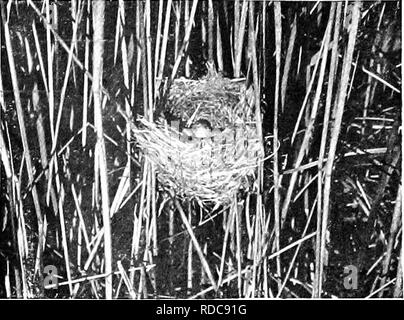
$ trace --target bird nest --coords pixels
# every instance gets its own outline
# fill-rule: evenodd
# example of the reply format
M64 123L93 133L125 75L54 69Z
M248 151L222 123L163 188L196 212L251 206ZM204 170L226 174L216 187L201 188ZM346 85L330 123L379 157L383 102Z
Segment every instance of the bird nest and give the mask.
M232 80L216 75L206 77L199 80L190 80L182 78L175 80L171 87L165 108L171 118L170 126L165 118L161 118L154 122L150 122L143 117L138 118L139 124L133 130L138 145L150 161L156 165L159 181L164 187L174 191L176 195L197 200L201 204L212 203L216 205L229 203L236 193L242 189L247 191L252 189L258 163L263 156L262 144L259 138L255 119L254 96L252 88L246 88L244 79ZM202 127L202 134L196 132L194 126L199 123Z

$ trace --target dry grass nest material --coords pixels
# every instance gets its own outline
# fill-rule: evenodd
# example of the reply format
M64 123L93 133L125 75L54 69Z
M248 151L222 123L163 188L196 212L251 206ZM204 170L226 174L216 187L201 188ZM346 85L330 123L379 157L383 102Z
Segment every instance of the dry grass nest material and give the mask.
M158 172L158 179L163 186L175 192L178 196L196 199L201 205L210 202L216 204L224 204L229 203L233 196L241 189L250 190L255 179L256 168L263 155L262 144L259 140L256 127L254 105L254 97L252 88L246 89L244 80L232 80L216 75L197 80L189 80L181 78L174 81L171 87L166 108L176 121L171 121L171 127L165 119L160 119L155 122L151 122L142 117L138 118L139 124L133 130L138 145L150 161L156 165ZM202 119L210 122L212 128L211 136L204 138L191 137L185 134L194 123ZM181 125L172 125L176 123Z

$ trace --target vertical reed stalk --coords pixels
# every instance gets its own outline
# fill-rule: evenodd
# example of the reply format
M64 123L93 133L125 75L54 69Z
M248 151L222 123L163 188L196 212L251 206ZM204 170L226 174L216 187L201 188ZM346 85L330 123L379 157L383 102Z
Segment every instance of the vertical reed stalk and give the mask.
M217 16L216 23L216 55L218 67L218 69L221 73L223 70L223 54L222 43L220 26L219 21L219 16Z
M156 88L159 88L163 77L163 73L165 64L166 53L168 38L169 25L170 25L171 12L172 0L168 0L166 8L166 11L164 24L163 39L161 47L160 56L158 63L159 66L157 76Z
M386 282L387 275L390 267L391 258L392 254L397 233L399 229L402 224L402 218L401 220L402 213L401 209L402 205L402 187L403 186L399 185L392 219L386 253L382 266L382 275L380 283L380 288L383 288ZM383 298L383 289L379 293L379 298Z
M112 299L112 241L111 236L110 213L108 187L106 153L103 129L103 125L101 105L102 97L101 89L103 69L104 35L104 24L105 0L95 0L92 2L93 10L93 77L94 113L94 120L97 136L96 153L99 163L99 171L101 187L102 203L102 211L104 234L104 248L105 270L105 295L106 299Z
M158 21L157 26L156 41L154 53L154 85L154 99L156 99L159 91L159 88L160 82L157 81L157 75L159 64L159 59L161 38L162 18L163 11L163 7L164 3L163 0L159 0L159 1Z
M324 259L327 225L330 206L330 198L331 186L332 170L334 162L337 144L341 128L342 117L344 110L347 86L349 80L349 76L358 28L360 17L361 2L355 2L351 12L352 16L351 24L348 43L342 67L341 79L337 104L336 109L336 115L334 125L332 129L331 138L325 172L324 192L323 203L323 211L321 239L321 248L320 257L322 257L322 261L320 261L320 270L318 288L319 295L321 294L322 282L322 267Z
M186 27L189 23L189 14L190 14L189 10L189 6L190 0L185 0L184 11L184 28L186 31ZM190 76L190 60L189 55L186 55L185 68L185 77L189 78Z
M246 18L247 16L248 2L247 0L243 0L243 2L241 16L239 23L237 27L237 41L234 42L235 63L234 70L234 77L239 78L241 73L241 59L243 48L245 30ZM237 1L237 5L238 7L238 3ZM237 23L236 20L235 23ZM236 4L235 7L236 9ZM238 12L237 15L239 14Z
M322 221L320 221L322 214L323 175L322 175L324 159L330 116L331 105L333 94L333 89L337 65L338 43L340 28L341 13L342 3L337 3L336 14L334 24L334 30L331 60L329 72L327 92L325 109L324 114L322 134L318 162L318 166L317 193L318 204L317 207L317 228L316 259L316 286L318 286L320 273L320 264L321 258L319 255L321 251L321 241L321 229ZM316 287L317 294L319 294Z
M83 148L86 144L87 138L87 129L88 109L89 105L88 98L89 91L88 86L89 78L87 73L84 73L83 94L83 109L82 132L82 144ZM85 45L84 64L84 68L89 71L90 42L90 40L87 35L85 38ZM89 1L87 2L86 27L86 34L90 34L90 14L91 6L90 8L91 2Z
M286 55L283 73L282 77L281 88L281 100L282 114L285 110L285 101L287 89L288 80L289 76L290 68L292 60L292 56L296 38L297 26L296 15L295 15L289 39L288 47Z
M280 2L275 2L274 5L275 32L276 54L276 69L275 92L274 110L273 131L273 138L274 158L273 162L274 188L274 207L275 227L274 225L275 233L275 245L276 251L280 251L280 195L279 191L280 183L279 185L278 148L279 139L278 136L278 124L279 102L279 88L281 56L282 25L281 22L281 6ZM280 256L277 256L276 261L277 273L280 278L281 276L281 265ZM278 283L278 291L281 291L281 283Z
M192 240L189 240L187 254L187 294L191 295L192 294L193 286L193 271L194 273L193 266L193 247ZM192 216L193 212L192 209L191 202L188 202L188 220L190 225L192 225Z
M403 271L402 267L403 263L403 247L401 247L400 255L399 255L398 259L398 263L396 281L393 296L395 298L403 298Z
M208 60L212 62L213 62L213 33L214 17L213 4L212 0L208 0Z
M184 52L187 50L188 44L190 37L192 28L194 21L195 14L198 2L198 0L194 0L193 3L190 15L189 23L187 26L185 34L182 45L174 64L173 69L171 73L171 78L170 76L171 81L174 80L180 64L184 55Z

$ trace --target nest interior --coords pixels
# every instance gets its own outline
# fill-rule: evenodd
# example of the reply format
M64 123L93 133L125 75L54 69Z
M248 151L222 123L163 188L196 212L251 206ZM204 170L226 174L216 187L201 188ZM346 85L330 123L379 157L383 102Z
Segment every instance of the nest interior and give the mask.
M149 160L156 165L158 180L164 187L173 190L177 196L195 199L203 205L209 202L217 204L227 204L240 189L250 190L255 179L256 168L263 155L262 144L258 136L255 116L253 88L246 88L244 79L228 79L216 74L197 80L191 80L183 78L176 79L171 86L165 109L171 116L170 126L165 118L161 118L154 122L149 121L142 117L138 117L139 125L133 128L138 145ZM208 135L202 138L192 134L195 124L202 120L209 123Z

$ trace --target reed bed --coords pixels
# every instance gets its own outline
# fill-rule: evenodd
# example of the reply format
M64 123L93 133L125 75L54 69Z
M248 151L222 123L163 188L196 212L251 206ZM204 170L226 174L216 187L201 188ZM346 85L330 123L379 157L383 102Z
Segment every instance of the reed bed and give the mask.
M402 263L401 110L401 6L401 2L291 2L234 0L220 2L196 0L140 1L9 1L1 1L0 150L1 160L0 297L15 298L231 298L343 298L402 297ZM192 128L202 120L210 124L209 136L197 137ZM346 270L356 270L360 280L346 288Z

